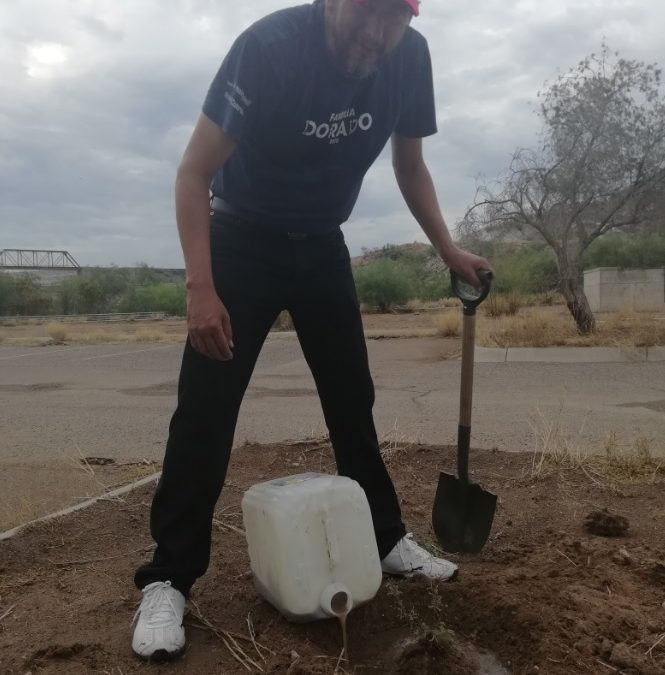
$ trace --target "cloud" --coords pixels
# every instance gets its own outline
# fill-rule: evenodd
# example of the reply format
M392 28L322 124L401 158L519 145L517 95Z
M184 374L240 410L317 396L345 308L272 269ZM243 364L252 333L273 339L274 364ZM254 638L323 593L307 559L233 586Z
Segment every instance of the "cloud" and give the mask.
M173 213L173 184L175 171L211 80L235 36L258 17L292 3L257 0L251 3L226 3L209 0L87 0L14 0L4 5L0 41L0 66L3 76L3 95L0 101L0 248L63 248L71 251L81 264L132 264L140 260L156 266L182 266ZM661 56L660 26L665 25L665 6L657 0L563 0L547 5L538 0L450 0L444 3L425 0L415 25L428 39L434 64L439 134L424 141L425 153L447 221L451 227L473 199L477 175L493 176L506 166L515 147L533 143L538 130L537 93L543 83L598 48L603 37L626 57L655 61ZM388 154L385 150L366 178L359 202L345 232L351 250L425 238L400 198Z

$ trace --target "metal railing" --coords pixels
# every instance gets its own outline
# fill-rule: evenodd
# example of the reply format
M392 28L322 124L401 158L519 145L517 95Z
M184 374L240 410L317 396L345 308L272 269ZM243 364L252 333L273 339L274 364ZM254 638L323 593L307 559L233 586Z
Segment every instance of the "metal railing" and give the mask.
M124 313L116 312L118 313L94 314L70 315L14 316L0 316L0 323L41 322L110 322L130 321L153 320L165 319L168 315L164 312L128 312Z

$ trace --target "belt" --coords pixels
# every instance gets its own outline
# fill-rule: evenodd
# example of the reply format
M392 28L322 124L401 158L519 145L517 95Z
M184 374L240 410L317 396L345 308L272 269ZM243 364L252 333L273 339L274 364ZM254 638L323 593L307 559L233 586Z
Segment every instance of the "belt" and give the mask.
M307 232L288 230L289 224L285 221L277 222L265 221L255 216L249 215L239 210L231 204L219 197L213 196L210 201L211 212L221 214L230 215L237 219L244 228L246 226L262 233L284 236L292 240L301 240L328 235L341 230L339 224L332 225L324 230L313 232Z

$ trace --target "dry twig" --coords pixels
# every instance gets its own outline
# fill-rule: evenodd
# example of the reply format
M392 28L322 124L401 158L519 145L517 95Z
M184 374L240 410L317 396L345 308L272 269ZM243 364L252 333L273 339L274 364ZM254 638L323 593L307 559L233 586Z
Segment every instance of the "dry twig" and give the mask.
M253 640L243 636L236 636L228 631L223 630L219 630L209 621L204 617L197 603L190 599L190 604L192 604L196 611L193 616L199 621L222 641L235 660L237 660L244 668L250 672L254 669L259 672L264 672L263 668L246 653L238 643L234 637L251 642L257 646L261 646ZM262 647L267 651L269 652L268 648Z
M10 615L13 610L15 609L16 605L13 605L0 616L0 622Z
M557 553L558 553L568 560L573 566L577 567L578 565L569 557L564 553L558 549L555 549Z
M645 653L646 656L650 655L651 653L655 648L659 644L665 639L665 633L663 633Z

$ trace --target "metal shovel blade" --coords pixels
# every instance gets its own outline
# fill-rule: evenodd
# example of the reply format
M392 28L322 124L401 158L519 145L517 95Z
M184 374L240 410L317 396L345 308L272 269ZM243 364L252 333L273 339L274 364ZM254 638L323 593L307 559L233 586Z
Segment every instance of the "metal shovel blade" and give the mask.
M476 553L480 551L489 537L496 507L497 497L477 484L468 483L451 474L440 472L432 515L433 529L442 548L448 552L463 552Z

